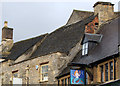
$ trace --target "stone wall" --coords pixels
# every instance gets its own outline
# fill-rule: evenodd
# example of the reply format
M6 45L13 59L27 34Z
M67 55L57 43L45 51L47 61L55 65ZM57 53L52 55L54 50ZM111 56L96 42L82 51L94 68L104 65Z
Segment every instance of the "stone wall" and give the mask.
M2 78L3 76L3 84L10 84L10 81L12 81L12 72L18 70L18 77L23 79L23 84L27 84L26 83L29 79L29 84L37 84L42 83L57 84L57 80L55 79L56 75L57 74L59 70L58 71L58 67L61 63L62 62L58 62L58 58L62 57L65 54L59 53L55 53L48 55L35 58L35 59L28 60L23 62L12 64L14 65L9 65L12 63L9 61L5 62L0 64L1 66L0 71L2 71L0 76L1 81L2 80L1 76ZM49 62L48 65L49 65L48 72L48 82L41 82L40 77L41 79L40 72L40 68L41 70L40 65L42 63L46 63L44 62ZM27 81L26 77L26 69L29 64L28 79ZM40 66L39 67L38 71L37 69L36 71L36 65Z

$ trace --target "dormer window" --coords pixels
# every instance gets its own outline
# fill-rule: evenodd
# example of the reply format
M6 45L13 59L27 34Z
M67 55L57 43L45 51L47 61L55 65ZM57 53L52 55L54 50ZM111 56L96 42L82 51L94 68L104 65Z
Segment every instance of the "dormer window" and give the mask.
M83 44L82 49L82 55L87 55L88 53L88 42L87 42Z
M85 33L81 42L82 48L82 55L88 55L88 52L90 51L87 51L93 49L97 44L101 42L102 36L101 34L95 34Z

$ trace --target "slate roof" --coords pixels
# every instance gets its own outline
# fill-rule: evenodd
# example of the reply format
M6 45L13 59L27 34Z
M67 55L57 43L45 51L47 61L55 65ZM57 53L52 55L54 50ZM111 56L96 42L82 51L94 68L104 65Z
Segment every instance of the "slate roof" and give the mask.
M119 24L118 19L119 21L120 17L116 19L115 19L111 22L103 26L100 31L100 32L98 33L103 35L103 37L101 41L93 50L89 51L88 56L82 57L80 58L79 56L78 54L76 58L79 58L81 59L79 61L82 65L82 63L85 64L89 64L97 61L100 60L104 59L115 54L118 54L118 22Z
M43 42L33 54L34 55L30 56L34 58L35 57L46 55L51 53L60 52L68 54L71 49L80 41L81 37L83 37L85 24L93 20L95 17L94 15L91 16L85 19L74 24L72 24L68 26L64 26L58 29L47 36L47 37Z
M42 40L46 35L45 33L44 35L43 35L29 39L21 41L14 43L13 47L10 51L11 53L6 59L16 60L18 57L24 53L30 48L37 43L37 42Z
M104 35L103 36L102 40L101 41L94 49L89 52L88 56L82 56L82 50L79 51L79 52L74 58L72 62L75 62L83 64L87 64L87 65L101 60L107 58L108 58L113 55L118 54L118 45L120 45L120 40L119 41L118 43L118 39L120 39L120 35L119 37L118 34L118 29L120 32L120 28L118 26L120 22L119 23L120 17L116 19L115 19L107 24L101 27L99 33L100 34ZM70 66L66 67L59 75L59 76L56 77L59 78L65 75L70 73Z

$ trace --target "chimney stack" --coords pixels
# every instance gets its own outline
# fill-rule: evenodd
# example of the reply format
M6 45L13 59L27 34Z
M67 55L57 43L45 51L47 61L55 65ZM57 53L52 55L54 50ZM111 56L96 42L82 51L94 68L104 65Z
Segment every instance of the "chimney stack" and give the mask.
M12 28L8 28L8 24L7 26L8 22L6 20L4 23L4 27L2 29L2 41L7 39L11 39L12 41L13 37L13 29Z
M99 25L100 25L109 20L113 18L114 16L114 4L113 4L110 2L96 2L93 7L94 7L94 15L97 15L98 13Z
M11 52L9 52L13 46L13 29L8 27L8 22L6 20L4 23L4 27L2 29L2 43L1 41L2 50L1 48L2 56L4 53L5 56L9 54Z

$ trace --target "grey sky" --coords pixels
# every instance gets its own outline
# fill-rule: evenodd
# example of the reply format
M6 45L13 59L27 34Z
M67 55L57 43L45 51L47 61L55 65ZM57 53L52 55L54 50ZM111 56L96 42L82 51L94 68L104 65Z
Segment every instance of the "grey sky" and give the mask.
M2 13L0 14L0 18L2 18L2 20L0 20L0 28L4 27L3 26L3 23L6 19L8 22L8 26L14 28L14 42L22 40L33 37L46 33L49 33L62 26L66 23L70 16L73 10L74 9L78 10L93 11L93 6L96 1L98 1L99 0L94 0L90 2L87 0L83 1L75 2L1 2L0 5L0 9ZM118 0L108 0L111 1L114 5L115 3L115 11L117 11L118 7ZM1 34L1 30L3 29L0 29L0 36ZM103 0L101 1L105 1L107 0ZM0 39L1 41L1 36Z

